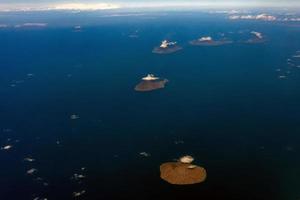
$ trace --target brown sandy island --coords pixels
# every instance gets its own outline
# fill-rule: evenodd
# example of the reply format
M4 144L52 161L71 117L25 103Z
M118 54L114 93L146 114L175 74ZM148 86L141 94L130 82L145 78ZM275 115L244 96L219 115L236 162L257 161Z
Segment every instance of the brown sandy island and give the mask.
M166 83L169 81L166 79L162 79L164 80L145 80L141 81L138 85L135 86L135 90L139 92L146 92L155 90L164 88Z
M207 174L206 175L206 170L204 168L186 163L176 162L168 162L166 163L165 163L160 166L161 178L171 184L180 185L186 185L200 183L205 181Z

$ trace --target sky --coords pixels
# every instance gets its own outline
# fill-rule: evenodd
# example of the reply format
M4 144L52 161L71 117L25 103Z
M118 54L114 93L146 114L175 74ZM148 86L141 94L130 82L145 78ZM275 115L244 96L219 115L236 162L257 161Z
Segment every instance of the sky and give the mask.
M133 8L160 7L164 8L173 7L183 8L188 7L211 8L222 8L229 7L227 8L244 7L300 7L300 0L0 0L0 11L31 10L97 10L112 9Z

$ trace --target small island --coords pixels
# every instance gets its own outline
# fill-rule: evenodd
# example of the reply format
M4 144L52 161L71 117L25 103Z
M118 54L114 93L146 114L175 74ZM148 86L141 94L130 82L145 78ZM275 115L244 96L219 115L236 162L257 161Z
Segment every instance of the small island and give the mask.
M75 26L74 26L73 30L74 28L74 32L81 32L82 31L82 27L79 25Z
M178 162L171 162L163 163L160 167L160 177L167 182L171 184L178 185L187 185L199 183L204 182L207 176L206 170L203 168L199 166L192 164L194 160L194 158L190 156L187 155L180 158Z
M225 39L219 40L213 40L213 38L208 36L206 37L202 37L198 39L190 41L190 44L196 46L218 46L222 45L234 43L230 40Z
M250 44L262 43L266 41L266 40L262 33L254 31L251 32L251 33L253 36L253 38L247 40L245 43Z
M156 77L152 74L148 74L147 76L142 78L142 80L139 84L135 86L135 91L142 92L147 92L155 90L164 88L166 83L169 81L166 79L161 79L157 77Z
M177 42L169 42L166 40L164 40L159 47L155 47L152 52L154 53L161 54L168 54L176 52L182 49L183 48L179 46L178 47Z

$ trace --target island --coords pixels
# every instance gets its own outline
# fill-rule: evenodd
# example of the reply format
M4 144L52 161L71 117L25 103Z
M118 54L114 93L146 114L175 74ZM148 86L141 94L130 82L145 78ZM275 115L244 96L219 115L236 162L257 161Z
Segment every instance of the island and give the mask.
M262 33L254 31L253 31L250 33L254 36L246 41L245 42L245 43L250 44L262 43L266 41L266 40Z
M159 47L155 47L152 52L154 53L161 54L170 54L178 51L182 49L183 48L179 46L178 47L177 42L170 42L166 40L164 40Z
M204 182L207 176L206 170L202 167L195 165L192 164L192 163L194 159L190 156L184 156L180 158L178 162L171 162L163 163L160 167L160 177L167 182L171 184L178 185L187 185L199 183Z
M225 39L217 40L213 40L213 38L209 36L205 37L202 37L198 39L190 41L190 44L196 46L218 46L228 44L234 43L232 41L224 38Z
M141 79L143 80L138 84L135 87L135 91L142 92L147 92L155 90L164 88L166 83L169 81L166 79L161 79L157 77L156 78L153 74L149 74L145 77Z
M76 32L81 32L82 31L82 27L79 25L77 25L73 27L73 31Z

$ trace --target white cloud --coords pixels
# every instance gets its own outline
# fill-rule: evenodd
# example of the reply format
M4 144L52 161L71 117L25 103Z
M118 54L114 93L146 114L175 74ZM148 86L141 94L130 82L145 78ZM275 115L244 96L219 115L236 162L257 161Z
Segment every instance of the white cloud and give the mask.
M234 20L254 20L271 21L275 21L292 22L298 22L300 21L300 17L295 16L293 17L286 17L278 16L278 17L271 15L266 14L262 13L264 14L252 15L231 15L230 14L229 19Z
M259 14L261 15L257 15L256 18L258 20L273 21L275 21L277 18L275 16L264 14Z
M28 22L30 23L19 24L14 26L15 28L28 27L46 27L47 25L47 23L36 23Z
M239 17L241 18L239 19L256 19L256 16L248 15L244 15Z
M203 42L208 42L213 40L212 37L208 36L206 37L202 37L198 39L198 41Z
M1 4L0 2L0 11L6 12L13 11L39 11L62 10L83 11L87 10L91 11L96 10L103 10L116 9L120 8L120 5L116 4L100 3L70 3L44 4L40 3L32 4L20 4L16 3L8 4Z
M229 16L229 19L233 20L237 20L240 19L240 16L236 15L232 16Z
M0 24L0 28L5 28L10 27L6 24Z
M216 11L211 11L208 13L217 14L229 14L234 15L232 14L237 14L245 12L246 11L234 10L218 10Z
M300 20L299 16L297 19L297 17L287 18L287 17L280 20L282 21L286 21L295 22L299 22Z
M134 13L130 14L112 14L100 16L103 17L125 17L140 16L144 16L147 14L141 13Z
M120 6L116 4L98 3L82 4L84 3L65 3L67 4L62 4L54 5L52 8L52 9L57 10L100 10L115 9L120 8Z
M266 14L259 14L257 15L235 15L229 16L229 19L234 20L239 20L237 19L246 20L255 20L270 21L274 21L278 19L274 16Z
M292 4L284 1L279 2L279 1L275 3L274 1L263 2L260 0L247 1L235 0L223 1L213 0L204 0L200 1L192 0L175 0L170 1L165 0L159 1L134 0L130 1L114 0L116 1L107 0L105 3L105 0L101 1L97 0L103 3L96 3L96 0L91 1L77 0L76 3L71 3L70 4L71 0L64 0L63 3L45 3L47 1L43 1L44 3L9 3L9 0L5 0L6 3L0 3L0 11L36 11L59 10L95 10L122 9L166 9L164 10L172 9L203 9L212 8L223 9L227 9L230 11L219 11L225 13L232 14L236 14L240 12L234 9L243 8L248 8L283 7L291 7L300 6L300 3L296 2ZM26 2L26 0L21 1Z

